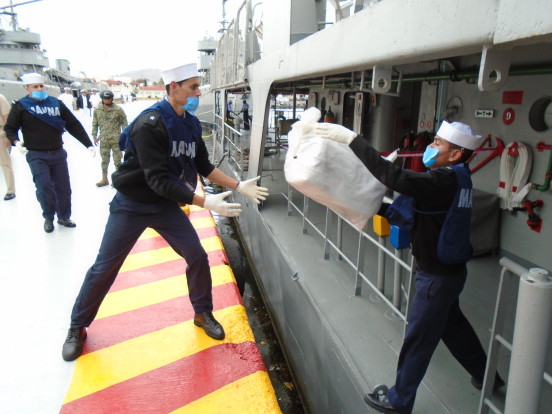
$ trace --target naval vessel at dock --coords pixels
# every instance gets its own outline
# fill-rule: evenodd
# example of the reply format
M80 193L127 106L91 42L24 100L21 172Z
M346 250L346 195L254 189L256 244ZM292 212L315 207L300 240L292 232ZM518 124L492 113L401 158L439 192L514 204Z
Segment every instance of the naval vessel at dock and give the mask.
M552 403L552 363L550 287L552 220L550 183L552 175L552 11L548 1L470 0L445 2L434 0L411 2L392 0L308 1L223 1L235 11L217 45L204 100L213 100L212 113L201 114L201 120L214 126L215 141L214 160L227 173L243 179L261 176L261 185L270 189L270 197L258 207L237 195L234 200L242 203L244 213L235 220L308 413L373 413L362 398L379 384L393 384L411 295L412 260L409 248L397 248L369 222L360 231L349 221L289 186L284 172L290 126L301 117L300 98L307 97L306 108L314 106L337 122L362 135L383 154L402 146L401 161L421 153L412 143L434 135L442 120L467 122L487 140L470 164L475 192L471 239L475 253L468 265L468 280L460 303L490 356L488 372L500 371L508 386L493 394L488 380L481 392L472 386L470 378L442 344L437 348L417 396L414 414L547 413ZM251 130L236 128L227 101L240 102L243 98L249 103L252 115ZM286 115L276 112L275 103L285 96L293 105ZM519 187L528 189L513 206L508 202ZM536 290L525 298L527 286ZM534 310L528 303L539 303L539 310Z

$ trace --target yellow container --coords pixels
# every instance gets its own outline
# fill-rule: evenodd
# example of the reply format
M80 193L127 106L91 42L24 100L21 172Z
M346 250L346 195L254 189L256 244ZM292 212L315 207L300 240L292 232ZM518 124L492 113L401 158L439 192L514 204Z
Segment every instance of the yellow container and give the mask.
M390 225L387 219L384 217L380 215L374 215L373 218L373 229L376 234L382 237L391 235L390 234Z

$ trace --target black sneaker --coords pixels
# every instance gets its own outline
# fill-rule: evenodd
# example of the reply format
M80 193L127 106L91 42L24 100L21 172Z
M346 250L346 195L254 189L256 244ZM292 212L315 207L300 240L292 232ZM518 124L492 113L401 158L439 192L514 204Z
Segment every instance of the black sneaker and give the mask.
M48 219L45 219L44 224L44 231L48 233L49 233L53 232L54 228L53 221Z
M504 380L497 374L496 375L495 380L493 386L493 391L496 391L503 387L505 384ZM471 381L472 385L478 390L482 390L483 385L483 381L480 381L473 377L472 376Z
M389 402L387 394L387 387L379 385L373 393L369 393L364 396L364 400L369 406L373 408L377 411L382 413L391 414L410 414L403 411L397 409ZM384 392L378 392L377 388L384 388Z
M86 328L70 328L62 350L62 356L65 361L72 361L78 358L82 354L83 348L83 344L87 336Z
M72 220L68 219L58 219L57 223L64 226L69 228L73 228L77 226L76 225Z
M202 313L196 313L194 319L194 324L199 327L203 327L206 334L210 337L217 340L221 340L225 338L225 333L223 328L221 324L216 320L211 312L206 312Z
M5 201L11 200L15 198L17 196L13 193L6 193L5 197L4 198Z

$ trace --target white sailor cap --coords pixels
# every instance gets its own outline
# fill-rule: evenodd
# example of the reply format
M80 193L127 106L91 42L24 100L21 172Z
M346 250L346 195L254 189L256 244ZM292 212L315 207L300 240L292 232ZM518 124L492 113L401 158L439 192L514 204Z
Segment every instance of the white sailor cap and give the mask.
M45 77L37 73L29 73L21 76L22 81L25 85L36 84L44 84L44 83L46 79Z
M464 148L472 150L476 149L481 139L481 135L476 135L472 128L468 125L458 122L449 123L444 120L436 135L452 143Z
M88 91L85 89L81 89L80 91L81 93L86 92Z
M66 86L62 89L67 90L71 90L71 88L67 86Z
M171 69L160 72L165 85L169 84L173 81L178 82L194 77L198 77L197 64L195 63L190 63Z

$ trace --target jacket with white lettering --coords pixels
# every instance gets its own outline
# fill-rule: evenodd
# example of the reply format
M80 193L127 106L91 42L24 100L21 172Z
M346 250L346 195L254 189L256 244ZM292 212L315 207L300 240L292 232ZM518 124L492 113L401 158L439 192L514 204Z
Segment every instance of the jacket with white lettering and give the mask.
M22 140L18 136L18 131L21 130L25 147L29 150L33 151L53 151L62 148L63 144L62 136L63 132L33 116L18 100L12 107L4 128L7 137L13 146L15 140ZM66 106L59 100L60 113L60 117L66 122L65 129L87 148L93 145L83 126Z
M457 195L458 181L454 169L448 167L422 172L406 170L382 158L377 150L371 147L363 136L359 136L351 142L350 147L357 156L374 176L378 180L393 190L413 198L415 211L414 218L414 223L411 233L412 253L416 259L416 263L419 269L432 274L447 275L452 275L465 268L466 262L450 264L445 263L439 259L438 251L439 238L448 212ZM465 231L457 237L469 237L469 231ZM471 199L464 205L471 211ZM430 214L422 214L416 211L428 212ZM469 170L467 176L469 180Z
M128 148L125 152L125 160L112 175L112 181L115 188L127 197L139 202L152 203L167 199L180 203L191 204L193 200L194 191L186 186L181 176L176 176L171 167L177 160L170 160L175 156L181 160L187 160L190 154L187 149L173 148L166 128L158 112L154 111L143 114L137 118L130 132L134 154L130 156ZM201 129L198 127L198 133L188 132L193 135L195 153L193 159L198 173L206 178L216 167L209 160L209 154L201 135ZM194 119L199 125L199 120ZM170 166L169 161L173 161Z

